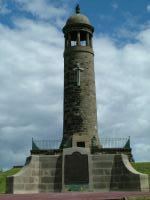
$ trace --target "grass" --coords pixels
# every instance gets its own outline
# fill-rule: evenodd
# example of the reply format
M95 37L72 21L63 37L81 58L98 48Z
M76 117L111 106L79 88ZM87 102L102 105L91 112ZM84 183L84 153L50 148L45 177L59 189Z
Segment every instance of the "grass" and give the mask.
M138 163L131 163L134 168L139 172L143 173L148 174L150 175L150 162L138 162L140 163L136 162Z
M13 168L5 172L0 172L0 193L5 193L6 191L6 177L9 176L13 175L20 171L21 168Z

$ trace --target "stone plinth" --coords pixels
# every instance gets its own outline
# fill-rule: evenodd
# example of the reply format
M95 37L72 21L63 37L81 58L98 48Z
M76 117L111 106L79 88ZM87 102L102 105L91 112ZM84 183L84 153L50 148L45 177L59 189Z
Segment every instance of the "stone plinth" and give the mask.
M104 154L100 153L92 154L90 153L90 149L86 148L77 148L68 148L64 149L62 153L57 155L33 155L28 158L25 167L23 167L21 171L15 175L7 178L7 193L14 193L18 194L29 193L51 192L55 192L84 191L138 191L149 192L149 179L148 175L137 172L130 164L127 156L123 154ZM75 172L78 176L77 179L74 175ZM75 162L70 162L73 157ZM75 163L79 161L83 164ZM87 174L88 178L85 178L85 174Z

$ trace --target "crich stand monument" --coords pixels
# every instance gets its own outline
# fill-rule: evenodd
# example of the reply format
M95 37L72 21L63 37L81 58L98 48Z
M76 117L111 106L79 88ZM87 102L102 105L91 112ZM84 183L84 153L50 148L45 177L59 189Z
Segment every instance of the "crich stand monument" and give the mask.
M111 153L104 151L98 136L97 123L96 95L95 86L94 63L94 55L92 43L94 28L87 17L80 13L80 9L78 5L76 8L76 13L68 19L63 29L65 41L64 60L64 105L63 128L63 138L59 149L55 150L51 149L43 150L36 149L31 151L31 156L27 158L25 166L21 170L20 172L13 176L7 177L7 193L29 193L52 192L83 191L149 191L149 182L148 175L139 173L132 168L127 155L123 154L123 151Z

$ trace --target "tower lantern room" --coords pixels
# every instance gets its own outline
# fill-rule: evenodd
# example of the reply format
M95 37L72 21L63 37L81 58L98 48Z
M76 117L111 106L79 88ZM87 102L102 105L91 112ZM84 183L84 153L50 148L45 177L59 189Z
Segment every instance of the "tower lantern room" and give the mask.
M64 28L63 29L64 34L65 38L65 48L68 48L76 46L85 46L93 48L92 47L92 37L94 30L94 29L89 20L86 16L80 13L80 9L79 5L77 5L76 10L76 14L72 16L68 19Z

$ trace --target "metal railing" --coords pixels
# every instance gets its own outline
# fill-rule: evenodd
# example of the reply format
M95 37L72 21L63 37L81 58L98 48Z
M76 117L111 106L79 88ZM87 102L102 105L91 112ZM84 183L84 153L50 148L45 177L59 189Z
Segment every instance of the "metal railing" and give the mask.
M101 140L100 140L103 147L104 148L124 148L127 144L128 143L130 142L130 137L126 138L101 138Z
M32 149L34 150L38 150L38 149L42 150L53 149L59 149L61 142L61 140L36 140L32 139Z
M103 148L130 148L130 137L126 138L101 138L100 141ZM62 141L62 139L52 140L36 140L32 139L32 150L46 150L55 149L59 149Z

